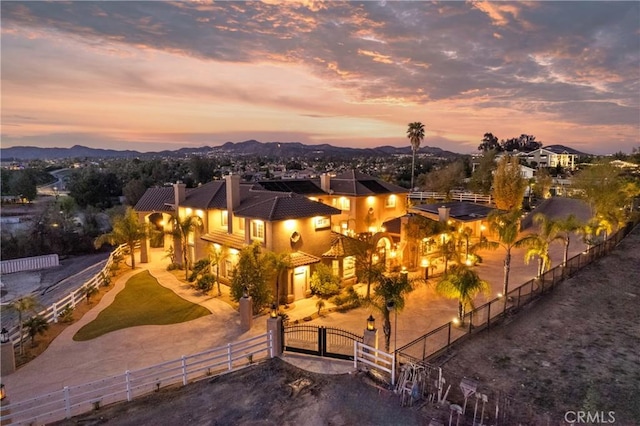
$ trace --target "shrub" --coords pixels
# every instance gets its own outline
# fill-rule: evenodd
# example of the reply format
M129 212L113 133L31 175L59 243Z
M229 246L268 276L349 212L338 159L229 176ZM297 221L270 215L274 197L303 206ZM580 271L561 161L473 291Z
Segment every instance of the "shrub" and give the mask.
M215 277L211 274L207 273L203 275L198 279L196 284L196 288L206 294L207 293L212 289L215 282Z
M338 295L333 297L331 300L340 310L346 310L355 308L359 307L362 303L362 299L352 286L349 286L345 291Z
M310 281L310 286L313 294L317 295L322 298L327 298L339 294L341 289L341 282L340 278L334 275L331 268L324 264L318 264L315 271L312 275Z
M65 323L69 323L73 322L74 307L70 306L72 305L67 304L59 313L58 317L59 321Z

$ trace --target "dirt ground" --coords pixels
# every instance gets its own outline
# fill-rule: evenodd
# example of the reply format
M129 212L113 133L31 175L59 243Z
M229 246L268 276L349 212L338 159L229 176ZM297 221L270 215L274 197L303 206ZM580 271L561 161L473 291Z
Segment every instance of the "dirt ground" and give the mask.
M593 263L512 319L509 323L482 333L467 341L455 349L443 366L450 377L469 377L478 380L480 390L490 394L498 392L509 395L522 403L522 411L528 403L533 407L534 414L542 414L532 425L548 419L554 424L562 424L566 411L610 412L614 412L615 423L627 426L640 424L640 327L638 321L638 305L640 293L640 227L636 229L609 255Z
M399 399L392 392L379 387L363 373L339 375L325 375L307 372L276 358L237 372L202 381L183 387L168 388L129 403L122 403L67 421L56 423L56 425L88 425L106 423L113 425L272 425L409 425L426 424L426 418L419 408L400 407Z

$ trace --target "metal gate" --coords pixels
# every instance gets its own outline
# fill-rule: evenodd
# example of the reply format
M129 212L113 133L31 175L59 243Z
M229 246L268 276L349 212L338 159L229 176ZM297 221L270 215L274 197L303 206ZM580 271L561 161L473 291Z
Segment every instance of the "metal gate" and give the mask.
M363 336L345 330L334 328L328 328L323 326L301 325L291 325L283 327L283 342L285 351L303 353L311 355L343 359L349 360L353 360L354 354L354 341L363 343Z

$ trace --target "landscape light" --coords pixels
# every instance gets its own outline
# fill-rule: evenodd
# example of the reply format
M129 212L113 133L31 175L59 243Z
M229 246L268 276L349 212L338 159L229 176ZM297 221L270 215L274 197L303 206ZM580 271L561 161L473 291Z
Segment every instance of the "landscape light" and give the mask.
M367 320L367 330L370 331L374 331L375 329L375 318L371 315L370 315Z

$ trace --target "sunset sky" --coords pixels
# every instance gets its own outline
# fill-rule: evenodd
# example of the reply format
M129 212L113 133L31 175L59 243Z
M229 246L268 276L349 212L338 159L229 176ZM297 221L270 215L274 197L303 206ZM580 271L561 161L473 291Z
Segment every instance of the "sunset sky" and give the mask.
M220 2L199 1L189 2L19 2L1 1L1 93L2 147L16 146L69 147L73 145L145 151L217 145L249 139L356 147L408 146L407 123L420 120L426 127L425 145L462 153L475 153L485 131L504 139L532 133L545 145L562 144L588 153L603 154L640 148L640 2L462 2Z

